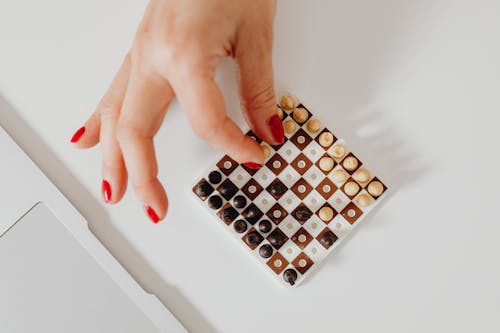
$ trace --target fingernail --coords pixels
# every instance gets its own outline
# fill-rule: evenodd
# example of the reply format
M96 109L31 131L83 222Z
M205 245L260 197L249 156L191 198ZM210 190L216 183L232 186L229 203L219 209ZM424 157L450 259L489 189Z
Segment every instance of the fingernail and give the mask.
M105 203L109 203L111 201L112 195L111 187L108 181L104 180L103 179L101 189L102 191L102 195Z
M81 127L75 132L70 141L72 142L70 143L74 143L78 142L81 137L85 132L85 127Z
M243 163L244 166L251 169L260 169L263 165L258 163L252 162L247 162Z
M158 223L160 219L152 207L148 206L145 206L144 209L146 213L153 223Z
M284 142L284 131L282 123L278 115L273 115L269 120L269 126L272 134L275 141L280 144Z

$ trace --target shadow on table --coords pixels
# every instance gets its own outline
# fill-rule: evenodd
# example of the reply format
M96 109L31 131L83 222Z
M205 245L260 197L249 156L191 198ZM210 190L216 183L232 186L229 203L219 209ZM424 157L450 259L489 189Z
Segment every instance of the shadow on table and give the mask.
M0 93L0 124L15 141L31 158L35 163L56 186L73 204L86 219L92 232L110 252L147 292L155 294L164 305L175 304L175 309L170 310L190 332L193 327L203 327L203 332L211 333L215 331L210 324L178 289L165 282L152 268L145 259L132 247L121 233L112 224L107 213L100 203L86 189L58 158L39 135L29 126Z
M306 104L328 124L339 137L343 138L368 166L372 167L390 189L383 203L374 209L361 223L366 226L379 227L388 222L379 212L401 188L410 186L428 172L412 139L399 129L374 99L380 96L380 87L385 86L391 72L405 50L408 41L422 23L426 8L425 2L401 2L389 0L376 1L329 1L313 2L306 8L285 2L279 3L278 13L281 5L286 7L286 22L280 22L279 12L276 33L278 46L275 67L287 76L286 70L295 69L307 74L299 82L281 83L277 76L278 85L289 89L304 99ZM340 246L332 256L325 260L325 264L337 263L343 257L338 255L344 246ZM318 19L305 21L300 18L313 16ZM298 89L305 89L307 96L302 96ZM360 228L356 228L350 237L359 232ZM295 40L288 36L297 36Z

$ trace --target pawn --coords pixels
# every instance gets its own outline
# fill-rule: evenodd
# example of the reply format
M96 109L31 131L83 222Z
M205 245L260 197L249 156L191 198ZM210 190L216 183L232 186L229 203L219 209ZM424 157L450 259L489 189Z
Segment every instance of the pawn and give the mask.
M293 96L289 95L285 95L281 97L281 105L285 110L290 111L296 106L297 102L296 98Z
M256 223L261 216L262 213L259 210L256 206L254 206L250 205L243 213L244 218L250 223L252 224L252 225Z
M281 232L279 228L276 228L267 238L267 239L271 245L273 245L274 248L278 249L285 243L287 239L285 234L282 232Z
M232 207L228 207L224 209L223 210L221 214L221 218L226 224L230 224L238 215L238 212Z
M294 269L290 268L284 271L283 276L284 281L288 283L292 286L294 285L297 279L298 275L296 271Z
M294 132L296 130L297 126L295 122L291 120L287 120L283 123L284 131L285 133L290 134Z
M333 145L334 138L332 134L328 132L325 132L319 135L318 141L320 144L320 145L324 147L329 147L332 143Z
M306 206L302 206L296 210L294 216L298 221L303 223L304 222L308 220L312 215L312 213Z
M220 172L218 171L214 171L210 172L210 173L208 177L211 184L217 184L221 182L222 178L222 176Z
M308 113L304 108L300 107L298 108L296 108L293 112L293 119L298 123L302 123L306 121L308 117Z
M247 243L251 245L258 245L261 241L262 243L263 238L256 230L249 232L249 234L247 236Z
M259 253L262 258L270 258L273 253L273 248L268 244L263 244L259 249Z
M311 119L307 124L306 126L308 130L312 133L318 133L321 127L321 122L317 119Z
M263 233L266 233L270 231L272 227L271 222L267 220L263 220L259 222L259 231Z
M246 205L247 201L245 197L241 195L238 195L233 198L233 205L237 208L244 208Z
M333 219L334 213L333 209L327 206L325 206L321 208L318 213L319 216L322 221L327 222L331 221Z
M208 206L212 209L218 209L222 207L223 201L221 197L217 195L212 195L208 200Z
M246 231L247 229L247 223L245 221L241 220L237 220L234 224L234 228L237 233L242 233Z
M333 244L336 240L336 238L334 234L332 232L328 231L329 232L324 233L322 237L320 238L320 242L324 247L328 249L329 247L333 245Z
M342 163L343 167L347 170L349 171L353 171L357 168L359 163L357 159L356 158L352 156L347 156Z
M213 189L213 188L208 182L204 181L202 181L196 186L195 191L198 196L202 198L205 198L212 193Z
M382 183L380 181L374 180L368 186L368 191L373 197L377 197L381 195L384 191L384 187Z
M281 196L282 195L288 190L286 186L282 183L280 182L276 182L272 184L271 185L269 190L272 196L276 198Z

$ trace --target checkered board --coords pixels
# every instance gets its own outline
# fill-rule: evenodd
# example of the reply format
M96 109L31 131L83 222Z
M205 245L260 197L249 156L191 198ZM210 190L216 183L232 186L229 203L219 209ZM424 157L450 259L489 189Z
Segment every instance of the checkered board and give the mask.
M313 119L311 112L293 96L293 107L283 104L283 98L278 106L285 129L285 142L278 146L270 146L260 140L250 130L246 135L253 136L267 154L265 165L256 171L239 164L226 155L221 158L193 188L195 195L222 227L256 258L282 285L297 286L317 267L322 260L336 248L339 244L381 200L386 194L386 186L345 145L344 141L339 139L316 119L313 127L307 124ZM297 108L307 111L306 120L297 118L294 113ZM320 139L323 133L332 133L327 143ZM327 165L320 163L324 156Z

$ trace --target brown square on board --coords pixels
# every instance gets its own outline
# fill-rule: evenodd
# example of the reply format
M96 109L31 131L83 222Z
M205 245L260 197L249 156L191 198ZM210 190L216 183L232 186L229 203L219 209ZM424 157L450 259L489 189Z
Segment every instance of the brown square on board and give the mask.
M262 235L252 227L247 231L247 233L241 237L242 241L251 249L254 250L264 239ZM250 244L249 237L251 234L257 240L252 244L251 242Z
M298 147L298 149L302 151L312 140L312 139L308 133L301 128L290 138L290 141L294 143L294 145Z
M375 200L379 198L387 189L387 188L383 182L378 179L377 177L373 177L375 178L371 179L365 187L365 189L369 194L368 189L368 187L371 182L375 181L379 181L383 186L383 191L381 195L376 197L370 194L370 196L374 198Z
M277 250L279 250L283 245L289 239L283 231L278 227L277 227L266 237L267 241Z
M351 175L362 165L362 162L351 152L345 156L339 164L345 169L345 171ZM354 157L358 162L358 163L357 167L353 170L347 170L344 166L344 161L349 157Z
M291 188L292 191L302 200L311 192L313 188L312 187L307 181L302 178L300 178Z
M241 189L244 194L249 198L253 200L261 193L263 189L262 187L255 179L251 178Z
M310 119L312 115L310 111L301 103L298 104L296 108L301 108L307 111L307 119L303 122L298 122L294 119L299 125L305 124ZM294 118L293 117L293 110L290 114L290 117Z
M322 155L315 164L318 168L323 174L327 175L334 169L337 164L337 163L331 156L326 153ZM331 158L333 161L333 165L331 170L329 171L325 171L320 168L320 160L324 157Z
M277 252L267 261L267 265L277 274L280 274L286 267L289 263L279 252Z
M210 183L204 178L202 178L199 182L198 181L194 187L193 187L192 191L203 201L207 199L214 190L214 189ZM199 196L196 192L196 190L199 185L199 184L204 183L202 182L206 182L208 185L207 189L208 188L210 189L206 196Z
M216 165L226 176L230 175L237 167L238 163L232 159L227 155L225 155Z
M352 199L361 191L362 187L354 179L350 177L351 178L348 178L340 188L341 191L347 196L351 199ZM359 186L359 190L353 195L348 195L345 191L345 187L349 182L353 182Z
M320 218L320 220L326 224L329 224L338 214L338 212L327 202L325 202L318 210L315 214L319 217L319 211L324 207L328 207L333 210L333 215L331 219L327 221L324 221L324 220Z
M318 235L316 238L319 243L326 249L328 249L338 240L338 236L333 233L328 227L325 227ZM331 244L325 242L325 239L329 239L331 240Z
M274 198L274 199L278 200L286 193L288 189L286 185L278 178L276 178L266 189L266 191L270 193ZM280 189L277 191L273 191L273 189Z
M229 201L238 191L238 187L228 178L226 178L217 188L217 190L221 195L225 199Z
M285 159L282 158L279 154L280 153L276 153L267 161L266 165L275 175L279 175L286 167L288 164Z
M341 211L341 215L351 224L355 223L363 213L362 212L353 202L351 202Z
M309 268L313 265L313 261L303 252L302 252L292 261L292 265L302 274L303 274L310 269Z
M313 239L313 238L302 226L291 238L292 241L298 246L302 249L304 249Z
M277 226L288 214L288 213L279 203L275 203L267 212L266 214L272 222L274 222Z
M328 178L324 178L315 188L318 193L326 200L328 200L337 190L338 189L336 185Z
M292 167L300 174L302 175L314 164L302 153L300 153L291 163Z
M313 213L307 206L302 203L300 203L291 213L292 216L296 219L299 224L303 225L313 214Z
M253 225L258 221L261 219L264 214L252 201L245 209L241 214L246 221L252 225Z
M239 214L229 203L227 203L217 212L217 216L227 225L231 225L232 222L236 219Z
M326 151L332 146L334 145L337 140L336 136L329 130L326 128L324 128L315 138L314 140ZM321 145L320 140L319 142L320 135L324 133L331 133L333 137L333 140L331 145L325 146Z

